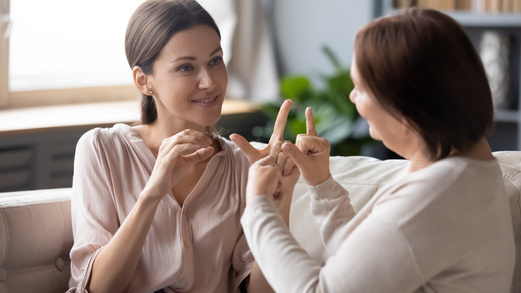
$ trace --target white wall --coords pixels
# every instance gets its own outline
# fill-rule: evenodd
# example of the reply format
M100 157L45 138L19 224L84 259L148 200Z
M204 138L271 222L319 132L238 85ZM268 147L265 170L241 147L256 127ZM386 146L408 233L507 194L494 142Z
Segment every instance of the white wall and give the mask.
M279 65L281 75L298 73L302 73L313 77L316 81L319 75L332 73L333 69L321 49L321 45L328 45L338 57L344 66L350 66L356 32L373 18L374 10L373 1L365 0L272 0L271 5L271 18L274 34L276 48L280 64Z

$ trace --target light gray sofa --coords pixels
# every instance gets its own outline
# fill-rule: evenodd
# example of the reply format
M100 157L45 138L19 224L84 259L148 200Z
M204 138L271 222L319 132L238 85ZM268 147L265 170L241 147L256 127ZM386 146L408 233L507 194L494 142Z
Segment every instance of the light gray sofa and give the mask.
M70 273L69 250L73 244L70 213L70 189L66 188L4 193L0 193L0 293L37 292L66 292ZM331 174L351 192L351 200L356 210L363 206L376 191L400 173L406 167L406 160L390 160L382 161L367 157L331 157ZM521 221L520 195L521 191L521 152L494 152L500 162L510 205L517 253L516 265L511 292L521 292L521 241L520 237ZM323 249L318 231L315 227L309 209L309 199L304 181L299 180L294 195L290 223L290 227L296 238L311 255L318 258Z

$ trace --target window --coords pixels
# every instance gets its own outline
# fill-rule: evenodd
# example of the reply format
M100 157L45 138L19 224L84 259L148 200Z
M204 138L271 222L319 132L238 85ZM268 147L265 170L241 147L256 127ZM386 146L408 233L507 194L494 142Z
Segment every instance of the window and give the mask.
M104 100L128 99L138 95L132 83L131 71L125 58L124 45L124 36L128 20L133 11L144 0L96 0L84 1L50 0L46 1L32 0L7 0L0 0L2 4L0 12L2 16L1 45L2 46L0 80L3 92L0 96L0 107L37 106L52 103L85 102Z
M138 96L132 81L131 71L126 60L124 49L124 37L127 23L132 13L143 0L99 0L81 1L59 0L0 0L0 109L24 107L36 107L41 105L123 100L128 100ZM232 99L271 100L277 99L278 85L274 53L272 48L270 32L266 21L258 15L262 0L247 1L233 0L199 0L200 4L212 14L221 30L223 47L230 77L228 96Z

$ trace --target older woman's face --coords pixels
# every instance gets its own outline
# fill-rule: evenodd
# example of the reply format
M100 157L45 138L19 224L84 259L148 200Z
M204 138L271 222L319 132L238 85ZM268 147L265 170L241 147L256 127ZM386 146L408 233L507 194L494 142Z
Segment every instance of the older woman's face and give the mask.
M404 130L409 127L394 116L390 114L378 103L371 90L364 85L366 84L362 82L356 62L355 58L353 56L351 68L351 77L355 86L350 95L350 100L354 103L359 114L366 119L369 125L369 133L372 138L376 140L380 140L390 149L400 154L404 145L404 143L407 144L407 138L405 136L406 131Z

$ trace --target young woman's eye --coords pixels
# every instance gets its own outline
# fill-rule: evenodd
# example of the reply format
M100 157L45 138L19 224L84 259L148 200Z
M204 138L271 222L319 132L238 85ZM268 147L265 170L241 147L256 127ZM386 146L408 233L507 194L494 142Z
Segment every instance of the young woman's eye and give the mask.
M223 61L222 57L215 57L217 58L213 58L209 63L210 66L213 66L221 64Z
M186 72L192 70L193 70L193 66L189 64L185 64L185 65L180 66L176 68L176 71L181 72Z

